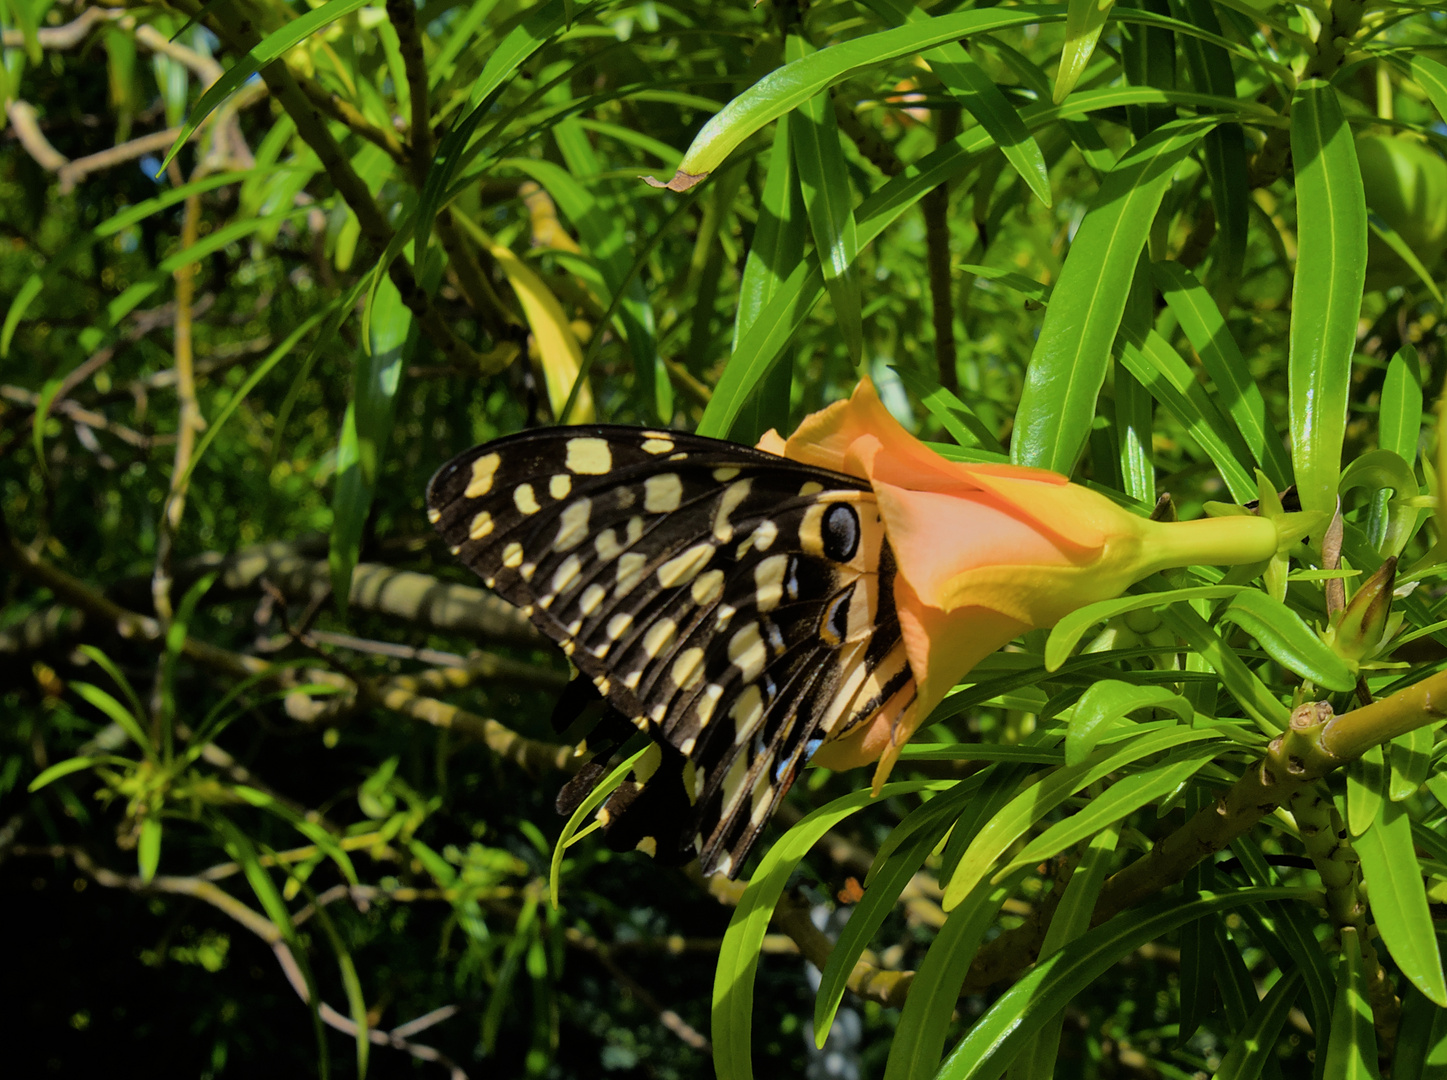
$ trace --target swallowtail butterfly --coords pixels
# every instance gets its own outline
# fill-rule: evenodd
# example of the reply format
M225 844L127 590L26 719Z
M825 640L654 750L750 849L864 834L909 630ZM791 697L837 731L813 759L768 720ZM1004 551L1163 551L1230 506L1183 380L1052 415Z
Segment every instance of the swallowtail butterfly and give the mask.
M582 675L565 693L555 718L565 724L600 698L622 735L595 728L595 758L559 795L560 808L575 806L604 773L602 763L636 726L657 744L599 812L611 847L643 849L661 858L684 862L696 852L706 873L737 874L766 821L813 752L888 710L897 715L914 702L915 689L894 606L894 562L867 482L731 443L675 432L595 425L528 431L475 447L444 465L429 483L428 517L458 557L561 647Z

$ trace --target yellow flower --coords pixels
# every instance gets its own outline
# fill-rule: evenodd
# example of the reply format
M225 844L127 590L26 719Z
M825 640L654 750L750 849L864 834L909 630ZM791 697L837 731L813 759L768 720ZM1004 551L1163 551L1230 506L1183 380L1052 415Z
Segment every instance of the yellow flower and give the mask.
M1157 522L1137 515L1054 472L1021 466L956 463L946 460L910 434L887 412L866 378L850 398L810 415L786 441L772 430L759 442L759 449L868 480L897 564L894 597L917 695L899 694L858 730L818 750L812 761L832 769L852 768L878 759L874 783L881 786L904 744L949 690L977 663L1028 629L1049 626L1079 607L1118 596L1131 585L1159 570L1196 564L1262 563L1300 534L1282 535L1272 518L1237 516L1186 522Z

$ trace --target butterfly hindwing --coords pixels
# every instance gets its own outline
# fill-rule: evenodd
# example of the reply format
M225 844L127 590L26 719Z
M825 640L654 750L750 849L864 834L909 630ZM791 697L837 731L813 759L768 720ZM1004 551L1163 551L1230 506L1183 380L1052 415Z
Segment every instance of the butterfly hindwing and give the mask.
M813 750L888 707L897 710L912 688L893 605L892 560L870 489L864 481L717 440L677 433L598 425L526 432L477 447L441 468L428 489L429 518L460 558L558 643L608 702L664 748L655 774L604 804L610 839L677 837L682 816L707 870L735 873L768 817ZM681 798L660 793L664 785L684 788Z

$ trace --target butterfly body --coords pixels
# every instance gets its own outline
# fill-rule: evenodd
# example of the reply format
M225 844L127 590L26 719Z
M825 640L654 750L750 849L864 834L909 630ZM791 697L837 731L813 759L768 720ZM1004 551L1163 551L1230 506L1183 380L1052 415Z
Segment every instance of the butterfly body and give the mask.
M602 814L610 841L670 853L697 850L705 870L735 874L769 816L814 750L886 712L900 713L913 701L913 683L895 610L893 558L867 481L721 441L673 432L593 425L529 431L476 447L443 466L428 486L428 516L456 555L559 645L605 701L659 744L639 775L610 798Z

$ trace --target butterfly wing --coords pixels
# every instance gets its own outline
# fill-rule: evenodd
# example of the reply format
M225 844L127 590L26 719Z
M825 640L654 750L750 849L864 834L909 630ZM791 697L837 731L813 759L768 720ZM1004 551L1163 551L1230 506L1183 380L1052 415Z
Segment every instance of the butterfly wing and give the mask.
M864 481L729 443L672 432L597 425L529 431L476 447L443 466L428 486L428 515L455 554L559 644L605 700L661 745L657 759L604 806L609 838L675 836L697 848L705 871L735 873L779 800L814 750L885 710L903 712L914 695L893 601L893 563L871 492Z

